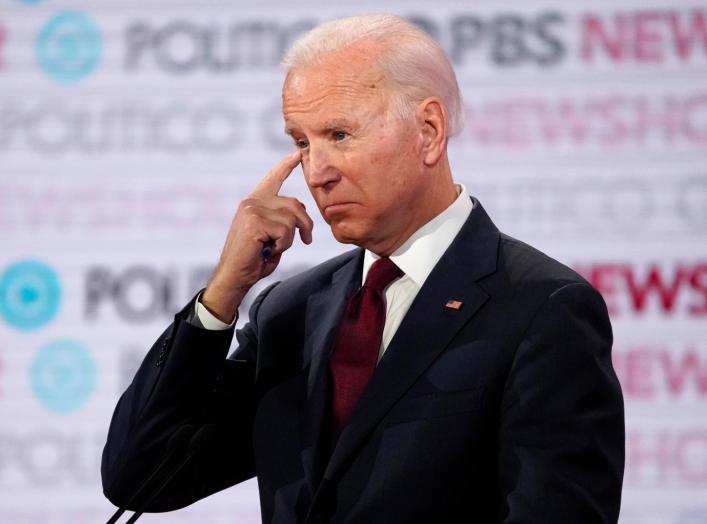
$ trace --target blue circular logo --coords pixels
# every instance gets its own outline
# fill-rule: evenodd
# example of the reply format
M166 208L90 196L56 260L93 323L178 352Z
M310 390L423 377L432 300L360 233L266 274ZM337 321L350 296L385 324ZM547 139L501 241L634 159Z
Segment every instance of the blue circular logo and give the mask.
M89 353L81 343L71 340L60 340L49 343L40 350L33 363L30 370L30 379L33 391L42 404L48 409L59 412L69 412L80 408L89 398L95 387L95 380L96 370L94 362Z
M45 25L38 35L37 44L37 58L40 65L51 77L62 82L71 82L79 80L90 74L96 67L99 61L101 53L101 36L97 28L86 15L76 12L66 11L56 15Z
M52 320L58 311L61 298L61 291L59 281L54 271L46 265L38 261L26 260L11 265L0 278L0 314L11 325L16 328L27 331L35 330Z

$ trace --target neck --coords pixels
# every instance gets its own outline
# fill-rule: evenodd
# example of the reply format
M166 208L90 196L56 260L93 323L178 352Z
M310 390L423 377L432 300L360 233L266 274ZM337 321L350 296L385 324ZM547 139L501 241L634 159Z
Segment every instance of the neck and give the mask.
M375 246L362 246L380 256L389 256L408 240L418 229L448 208L458 197L457 189L453 181L449 165L445 157L444 162L439 162L438 168L429 174L431 179L435 181L425 192L424 199L420 204L417 211L407 226L396 235L391 238L386 239L386 242Z

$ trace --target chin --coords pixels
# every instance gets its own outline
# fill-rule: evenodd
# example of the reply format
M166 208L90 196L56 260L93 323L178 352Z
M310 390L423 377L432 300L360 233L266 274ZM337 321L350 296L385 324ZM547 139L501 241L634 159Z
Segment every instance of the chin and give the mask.
M332 231L333 235L338 242L344 244L357 244L356 239L347 235L345 235L335 232L333 228Z
M336 224L337 223L330 223L331 230L333 235L337 241L343 244L354 244L361 247L361 242L364 241L362 237L349 229Z

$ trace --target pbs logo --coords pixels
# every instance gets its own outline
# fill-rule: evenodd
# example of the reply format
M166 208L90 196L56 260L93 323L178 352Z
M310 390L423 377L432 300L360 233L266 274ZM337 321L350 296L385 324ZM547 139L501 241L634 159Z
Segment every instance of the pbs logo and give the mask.
M61 290L59 280L55 272L48 266L41 262L34 260L24 260L9 266L0 277L0 314L9 325L24 331L30 331L38 329L52 320L58 312L61 299Z
M87 16L78 12L67 11L58 14L48 21L39 34L37 40L37 59L40 66L48 75L58 81L68 83L77 81L89 75L99 63L102 44L100 32Z
M35 395L43 406L49 410L64 413L76 410L83 406L94 391L96 379L96 368L93 360L86 348L79 342L72 340L58 340L48 344L39 351L30 369L30 382Z

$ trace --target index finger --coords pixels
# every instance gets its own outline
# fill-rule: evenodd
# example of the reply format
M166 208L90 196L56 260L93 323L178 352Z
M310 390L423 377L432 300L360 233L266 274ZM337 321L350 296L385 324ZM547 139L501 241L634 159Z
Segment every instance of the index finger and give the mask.
M284 182L301 160L301 152L299 149L287 156L262 179L253 192L259 194L269 196L277 196Z

